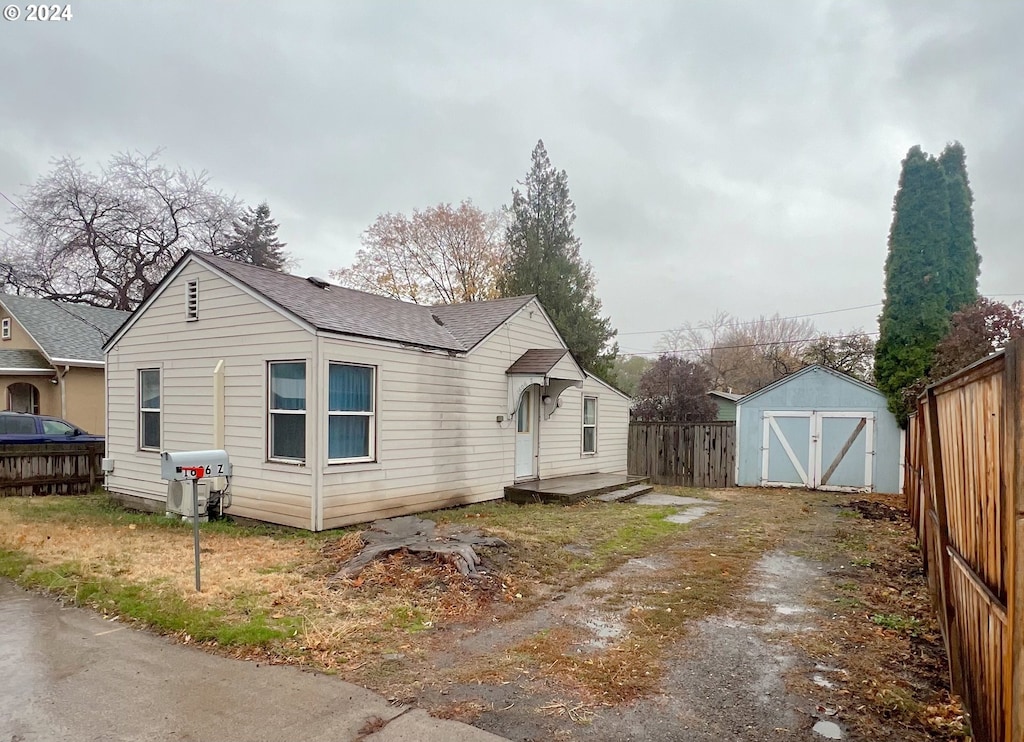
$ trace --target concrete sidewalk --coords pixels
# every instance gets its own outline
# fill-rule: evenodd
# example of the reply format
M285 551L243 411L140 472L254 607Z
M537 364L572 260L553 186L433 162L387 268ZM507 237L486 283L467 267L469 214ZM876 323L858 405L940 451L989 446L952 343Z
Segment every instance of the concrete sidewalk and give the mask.
M500 742L502 738L458 722L436 719L421 710L391 704L377 694L338 679L285 666L269 666L223 658L109 621L83 609L64 608L49 598L26 592L0 579L0 740L22 742L143 740L273 742L280 740L394 742Z

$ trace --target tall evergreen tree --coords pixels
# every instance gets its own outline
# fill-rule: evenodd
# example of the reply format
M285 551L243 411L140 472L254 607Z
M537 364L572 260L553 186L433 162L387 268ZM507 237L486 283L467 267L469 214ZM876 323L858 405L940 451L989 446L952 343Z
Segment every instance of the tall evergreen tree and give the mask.
M601 316L601 302L595 295L596 282L590 263L581 259L579 238L574 235L575 207L569 195L567 173L552 166L542 140L538 142L532 153L532 167L522 184L524 190L514 189L506 240L507 250L498 284L499 293L504 297L529 294L537 295L574 356L585 369L607 377L617 351L617 347L608 347L615 335L608 318Z
M880 390L887 395L890 408L902 424L906 419L912 401L904 399L903 390L928 373L936 345L948 331L951 304L949 250L951 238L950 199L946 176L942 165L915 145L903 161L899 187L894 200L894 216L890 231L885 269L885 298L879 322L880 333L875 356L875 377Z
M967 174L964 147L958 142L946 146L938 159L946 178L949 197L950 231L947 256L948 308L952 314L978 301L978 279L980 263L973 232L972 197Z
M284 272L288 268L291 258L284 250L286 244L277 239L278 224L271 218L269 204L264 201L255 207L249 207L233 224L233 233L223 253L236 261Z

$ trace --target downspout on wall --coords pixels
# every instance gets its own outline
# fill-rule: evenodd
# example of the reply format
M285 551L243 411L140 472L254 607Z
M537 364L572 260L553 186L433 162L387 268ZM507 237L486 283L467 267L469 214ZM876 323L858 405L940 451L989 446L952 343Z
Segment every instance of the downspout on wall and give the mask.
M66 364L63 371L58 376L61 404L61 418L67 419L67 413L66 404L67 400L65 376L69 373L70 366Z

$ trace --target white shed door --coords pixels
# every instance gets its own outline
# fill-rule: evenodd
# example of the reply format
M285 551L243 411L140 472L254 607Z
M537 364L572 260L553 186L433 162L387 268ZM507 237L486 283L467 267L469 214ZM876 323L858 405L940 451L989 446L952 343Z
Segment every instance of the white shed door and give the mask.
M514 476L517 481L536 478L536 441L538 417L536 410L534 387L530 386L522 394L516 411L515 462Z
M761 484L765 486L800 486L817 489L848 491L870 491L873 487L874 451L874 413L855 411L765 411L763 415L762 468Z

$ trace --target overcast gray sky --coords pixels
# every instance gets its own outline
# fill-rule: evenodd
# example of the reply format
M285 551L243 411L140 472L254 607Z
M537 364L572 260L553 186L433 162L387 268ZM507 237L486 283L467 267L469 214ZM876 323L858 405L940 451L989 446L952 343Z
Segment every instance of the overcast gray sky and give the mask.
M251 203L267 199L302 273L319 275L352 262L360 234L381 212L405 211L468 198L485 209L501 207L529 168L532 146L542 137L555 167L567 170L583 251L599 278L598 293L626 351L651 351L663 329L708 319L719 309L743 318L777 312L789 316L880 303L888 227L902 157L914 143L937 154L947 141L960 140L966 148L982 267L981 290L988 295L1024 294L1024 175L1021 140L1024 129L1024 3L995 0L985 2L825 0L594 3L563 0L391 2L109 2L73 0L70 22L0 22L0 192L14 196L47 170L50 159L67 153L95 167L119 150L165 148L164 161L209 171L214 185ZM876 328L877 307L814 317L820 329Z

